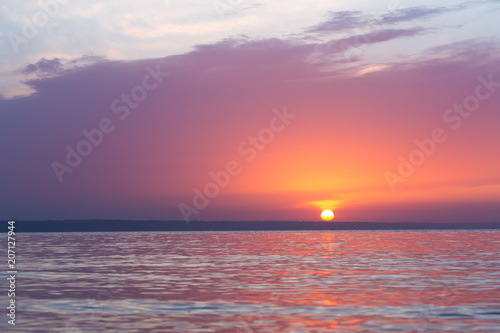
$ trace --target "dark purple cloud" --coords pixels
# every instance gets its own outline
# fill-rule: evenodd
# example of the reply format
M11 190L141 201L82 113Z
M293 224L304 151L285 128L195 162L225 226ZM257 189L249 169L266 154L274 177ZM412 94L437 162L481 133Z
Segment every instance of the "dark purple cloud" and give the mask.
M388 10L380 16L369 15L361 11L348 11L330 12L327 19L323 22L307 30L307 32L314 33L322 33L341 32L356 29L363 31L368 27L375 27L380 30L387 26L401 23L427 19L466 8L467 7L462 5L447 7L437 7L433 8L420 6L393 10Z
M477 76L492 73L499 78L497 48L462 57L459 66L448 68L454 57L448 56L425 62L414 62L358 77L325 71L324 66L332 63L310 63L309 56L318 51L317 45L272 39L259 41L243 41L227 40L216 44L199 46L191 53L163 58L132 61L103 61L59 72L54 76L29 81L37 92L31 96L10 100L0 99L0 131L5 139L0 141L0 155L3 159L0 181L5 190L0 193L0 208L3 218L32 219L63 218L127 218L180 219L177 204L192 197L192 188L206 183L208 171L221 169L227 161L238 157L235 151L239 143L268 123L272 108L286 105L298 115L297 123L259 156L260 160L276 158L272 163L245 165L245 173L232 183L230 191L211 206L200 219L229 219L243 216L306 219L307 213L283 215L287 208L298 203L291 199L276 203L272 197L286 198L281 194L234 194L237 189L248 190L244 184L262 182L262 189L269 185L268 181L281 176L289 165L298 169L284 183L315 173L318 166L328 168L334 178L339 165L346 169L359 170L357 176L375 179L374 184L363 184L364 188L379 189L384 186L382 175L385 169L393 167L398 155L412 148L411 143L442 122L441 115L446 108L468 95L477 83ZM493 130L500 119L496 105L498 98L487 101L483 110L468 121L467 128L444 152L444 161L436 157L440 178L454 172L467 186L482 185L499 165L497 152L479 153L469 162L462 160L466 156L473 156L481 149L498 148L498 132ZM53 161L65 161L66 146L75 147L82 138L82 129L95 129L103 118L110 118L116 127L88 157L60 184L51 167ZM143 83L145 75L157 67L170 74L123 120L110 108L113 102ZM420 33L418 29L406 31L395 30L383 31L372 38L377 42ZM319 149L321 158L310 160L311 169L292 164L309 162L306 155ZM46 59L33 65L57 69L58 59ZM499 211L489 206L482 220L495 216ZM475 210L483 207L471 201L465 206ZM375 209L377 219L384 219L384 211ZM430 161L428 172L430 179L435 172ZM227 206L217 204L232 199L236 200ZM353 208L348 212L353 219L357 210ZM278 170L275 174L267 175L273 167ZM473 175L482 170L480 180Z
M27 65L26 67L20 70L21 73L26 74L35 75L39 77L44 76L48 76L58 74L66 70L72 70L83 67L86 67L92 64L102 62L107 60L104 57L87 55L74 59L70 60L61 58L54 58L50 59L42 58L38 62Z
M366 34L352 36L332 41L321 45L319 48L330 54L341 53L345 52L352 48L357 48L363 46L384 42L405 37L410 37L425 33L427 29L419 28L414 28L410 29L391 29L371 32Z
M401 9L393 11L383 16L380 21L383 24L394 24L404 22L409 22L415 20L420 20L427 19L444 14L445 14L462 9L461 5L457 7L453 6L454 7L438 7L434 8L424 7L414 7Z
M361 11L340 11L336 12L330 12L326 21L318 25L307 30L307 32L313 33L324 32L338 32L351 29L358 28L366 23L366 18Z
M32 74L36 72L43 73L49 73L54 74L58 72L62 69L62 63L61 59L56 58L50 59L42 58L37 63L28 65L21 71L24 73L28 74Z

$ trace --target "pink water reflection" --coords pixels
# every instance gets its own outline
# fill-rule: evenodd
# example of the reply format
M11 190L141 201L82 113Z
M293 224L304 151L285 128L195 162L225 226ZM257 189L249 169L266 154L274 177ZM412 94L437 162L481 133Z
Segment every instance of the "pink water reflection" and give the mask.
M195 330L210 332L286 332L290 331L319 332L358 332L409 331L427 328L440 330L460 331L477 327L488 328L500 327L500 290L499 231L427 231L399 232L324 232L180 233L25 234L19 235L20 267L19 296L22 306L19 322L29 333L42 326L50 330L68 331L74 328L90 331L140 332L145 330L161 332L187 332Z

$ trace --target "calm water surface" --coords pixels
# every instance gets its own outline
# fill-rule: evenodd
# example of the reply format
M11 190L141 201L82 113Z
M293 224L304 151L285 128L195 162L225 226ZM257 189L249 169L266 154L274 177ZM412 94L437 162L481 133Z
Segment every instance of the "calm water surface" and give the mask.
M85 233L17 234L18 276L17 283L17 324L14 330L5 317L0 324L2 332L308 332L500 332L500 231L477 231L309 232L241 232ZM2 274L1 289L7 291L6 274ZM2 291L2 308L8 300Z

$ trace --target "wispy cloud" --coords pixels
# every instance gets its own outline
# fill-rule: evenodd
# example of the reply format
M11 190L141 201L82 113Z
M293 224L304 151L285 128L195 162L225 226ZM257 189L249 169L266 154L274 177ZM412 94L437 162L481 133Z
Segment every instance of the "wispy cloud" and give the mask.
M340 11L338 12L330 12L327 19L323 22L318 25L311 28L306 31L312 33L323 32L338 32L359 27L367 22L366 17L361 11Z

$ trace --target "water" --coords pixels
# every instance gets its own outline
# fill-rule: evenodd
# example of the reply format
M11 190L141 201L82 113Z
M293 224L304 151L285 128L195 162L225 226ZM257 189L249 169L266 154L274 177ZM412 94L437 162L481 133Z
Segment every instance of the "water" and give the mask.
M247 232L83 233L18 234L17 324L14 329L3 317L0 327L1 332L306 332L417 332L424 331L447 332L500 332L500 231L428 231L352 232L329 231L325 232ZM2 290L8 290L4 273L0 285ZM6 305L7 299L2 291L1 303Z

